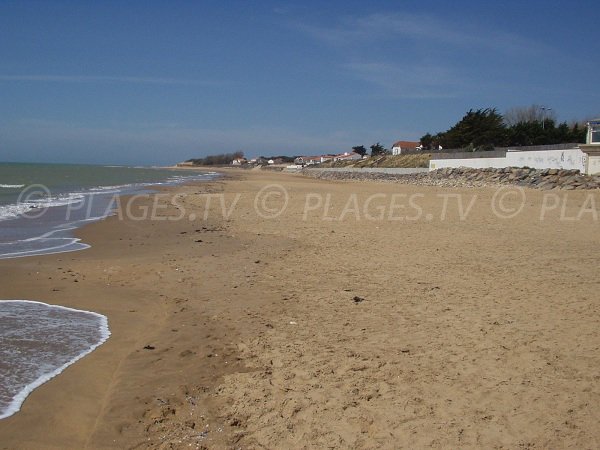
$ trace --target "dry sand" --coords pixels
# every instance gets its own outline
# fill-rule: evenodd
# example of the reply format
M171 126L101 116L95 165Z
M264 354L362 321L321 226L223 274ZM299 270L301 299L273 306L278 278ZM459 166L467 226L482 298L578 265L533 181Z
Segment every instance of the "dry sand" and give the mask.
M182 220L135 220L113 217L78 232L93 248L81 252L0 261L0 299L33 299L107 314L112 333L110 341L31 394L19 413L0 422L0 449L158 448L596 448L600 447L599 222L589 210L588 192L558 193L566 201L563 216L571 219L588 207L578 220L561 220L560 206L540 218L545 193L528 189L523 210L514 219L500 220L491 209L494 189L448 189L365 182L328 182L277 173L241 172L234 179L181 187L168 191L180 205L159 210L161 218L186 213ZM423 210L418 220L367 220L363 208L370 194L377 194L369 209L372 216L396 194L394 217L417 216L404 194ZM261 217L282 205L282 196L256 196L266 185L283 185L289 196L286 210L275 219ZM464 210L477 195L465 220L460 219L455 197L443 195L462 194ZM304 214L306 204L328 203L331 207L325 215L323 206ZM343 207L360 208L339 220ZM141 198L134 204L147 207L154 200ZM518 207L517 195L501 206ZM214 195L206 210L207 192ZM218 198L224 198L225 218Z

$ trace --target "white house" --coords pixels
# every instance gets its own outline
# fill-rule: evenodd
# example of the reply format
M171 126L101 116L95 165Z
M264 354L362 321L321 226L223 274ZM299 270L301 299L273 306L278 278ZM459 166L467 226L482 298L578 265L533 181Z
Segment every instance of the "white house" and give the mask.
M588 127L587 133L586 144L590 145L591 144L600 144L600 119L595 119L587 123L587 129Z
M295 158L294 164L299 165L313 165L322 163L333 159L333 157L328 155L322 155L318 156L303 156Z
M362 156L359 154L355 152L345 152L345 153L334 156L333 159L335 161L342 161L357 160L361 160Z
M419 142L407 141L398 141L392 144L392 155L399 155L409 150L413 151L423 149Z
M596 175L600 174L600 119L595 119L587 123L587 129L586 144L582 144L578 147L587 154L587 160L586 173L589 175Z

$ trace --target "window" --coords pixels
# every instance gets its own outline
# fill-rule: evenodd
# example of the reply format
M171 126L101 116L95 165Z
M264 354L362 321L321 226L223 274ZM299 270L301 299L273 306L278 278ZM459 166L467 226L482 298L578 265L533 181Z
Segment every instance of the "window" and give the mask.
M591 139L590 143L600 143L600 125L592 125L591 128Z

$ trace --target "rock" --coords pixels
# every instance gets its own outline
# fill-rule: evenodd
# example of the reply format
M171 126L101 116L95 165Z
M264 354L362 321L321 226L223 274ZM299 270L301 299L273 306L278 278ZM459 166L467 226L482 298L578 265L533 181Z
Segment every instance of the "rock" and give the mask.
M365 180L445 187L482 187L509 184L547 190L560 188L564 186L570 186L567 190L578 189L600 189L600 174L593 177L582 175L579 170L569 169L534 169L526 167L490 168L477 169L462 167L460 168L441 168L430 172L405 175L381 173L357 172L328 172L314 173L310 170L305 170L304 173L317 178L333 180Z

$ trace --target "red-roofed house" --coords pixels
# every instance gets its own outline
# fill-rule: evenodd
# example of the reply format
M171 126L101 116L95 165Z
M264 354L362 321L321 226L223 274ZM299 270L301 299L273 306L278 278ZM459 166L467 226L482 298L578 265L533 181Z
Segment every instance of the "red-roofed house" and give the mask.
M407 141L396 141L392 146L392 155L399 155L406 151L410 151L421 150L422 148L419 142Z

